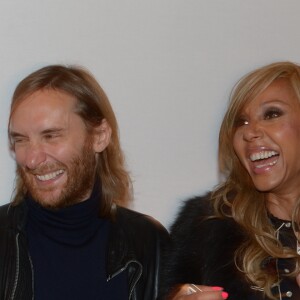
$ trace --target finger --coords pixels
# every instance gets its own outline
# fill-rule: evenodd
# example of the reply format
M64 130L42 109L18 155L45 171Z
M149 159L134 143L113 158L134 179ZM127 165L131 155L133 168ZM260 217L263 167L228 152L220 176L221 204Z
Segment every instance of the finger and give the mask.
M227 299L222 297L221 292L205 292L203 293L195 293L188 295L177 295L173 298L170 299L174 300L222 300Z
M195 290L204 292L211 291L222 291L223 289L223 287L217 286L210 286L200 285L190 284L190 286L192 286Z
M200 285L188 284L184 284L178 289L176 294L171 297L171 299L176 300L222 300L227 299L228 295L225 291L224 293L222 287L213 287Z
M223 288L218 286L209 286L197 285L191 284L191 285L195 290L197 287L197 293L203 294L204 295L200 298L198 299L204 299L202 300L208 299L212 300L216 299L227 299L228 297L228 293L224 291L223 292ZM221 298L220 297L221 295Z
M189 288L188 288L191 293L203 292L203 291L200 286L198 286L194 284L189 284Z

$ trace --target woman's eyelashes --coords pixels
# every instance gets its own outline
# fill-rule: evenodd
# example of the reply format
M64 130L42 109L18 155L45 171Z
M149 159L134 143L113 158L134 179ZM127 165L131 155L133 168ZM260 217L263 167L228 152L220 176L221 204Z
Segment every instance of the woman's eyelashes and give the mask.
M277 118L283 115L283 111L281 109L272 107L267 109L266 110L264 113L264 119L267 120Z
M275 107L271 107L262 112L261 117L258 117L258 119L265 120L269 120L273 119L278 118L284 114L284 112L282 109ZM243 115L239 115L234 122L234 127L238 128L239 127L250 124L250 119Z
M234 122L234 127L237 128L242 126L250 124L249 123L249 122L246 118L238 117Z

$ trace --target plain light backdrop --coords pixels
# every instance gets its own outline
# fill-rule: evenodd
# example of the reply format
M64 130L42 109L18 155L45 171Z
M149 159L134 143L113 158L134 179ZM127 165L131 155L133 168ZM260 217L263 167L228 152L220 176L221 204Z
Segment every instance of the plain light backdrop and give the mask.
M84 66L92 72L108 95L119 121L121 140L134 185L135 199L132 208L153 216L169 228L183 200L209 190L218 182L217 159L218 130L232 87L241 76L255 68L279 60L300 61L300 0L150 0L25 0L0 0L0 35L1 39L0 54L0 205L10 201L14 180L15 164L8 151L7 136L7 122L11 95L17 83L32 71L49 64L75 64Z

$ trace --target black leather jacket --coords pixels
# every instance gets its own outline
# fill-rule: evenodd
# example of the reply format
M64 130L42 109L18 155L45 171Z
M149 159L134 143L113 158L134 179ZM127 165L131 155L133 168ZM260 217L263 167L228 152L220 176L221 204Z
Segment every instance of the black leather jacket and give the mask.
M162 251L168 243L169 239L168 234L164 227L152 218L125 208L118 207L115 220L112 224L109 237L107 252L107 260L106 264L107 280L109 280L121 272L127 272L129 287L129 300L148 300L157 299ZM16 207L8 204L0 207L0 300L30 300L34 299L33 290L34 276L34 272L29 254L28 255L26 236L24 229L26 222L27 208L24 202Z

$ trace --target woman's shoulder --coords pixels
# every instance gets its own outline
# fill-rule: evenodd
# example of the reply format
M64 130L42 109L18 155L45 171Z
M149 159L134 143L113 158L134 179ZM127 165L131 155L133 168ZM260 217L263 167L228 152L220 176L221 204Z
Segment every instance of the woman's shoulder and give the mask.
M174 231L177 227L190 226L196 222L197 223L202 219L209 216L213 214L213 210L210 199L211 197L211 193L207 193L200 196L196 196L185 200L179 208L177 215L173 224L171 227L170 232Z
M194 215L199 215L199 213L204 216L207 216L213 214L213 210L211 202L211 194L209 191L208 193L190 198L184 201L180 213L190 214L191 215L196 214Z
M236 222L233 218L227 217L220 217L216 216L211 199L211 193L206 193L206 194L185 200L179 210L174 222L170 228L171 237L175 240L184 240L188 241L189 237L193 242L195 238L194 232L197 232L197 236L203 241L204 239L212 243L214 238L217 238L222 241L224 236L231 237L235 240L239 240L245 237L245 232Z
M170 277L170 286L182 282L193 282L211 285L215 285L221 283L227 286L227 281L235 281L240 277L234 263L234 253L241 243L245 238L245 234L238 224L231 217L219 217L215 216L211 199L211 193L191 198L183 202L176 219L171 228L171 250L170 250L166 269L168 273L165 277Z

